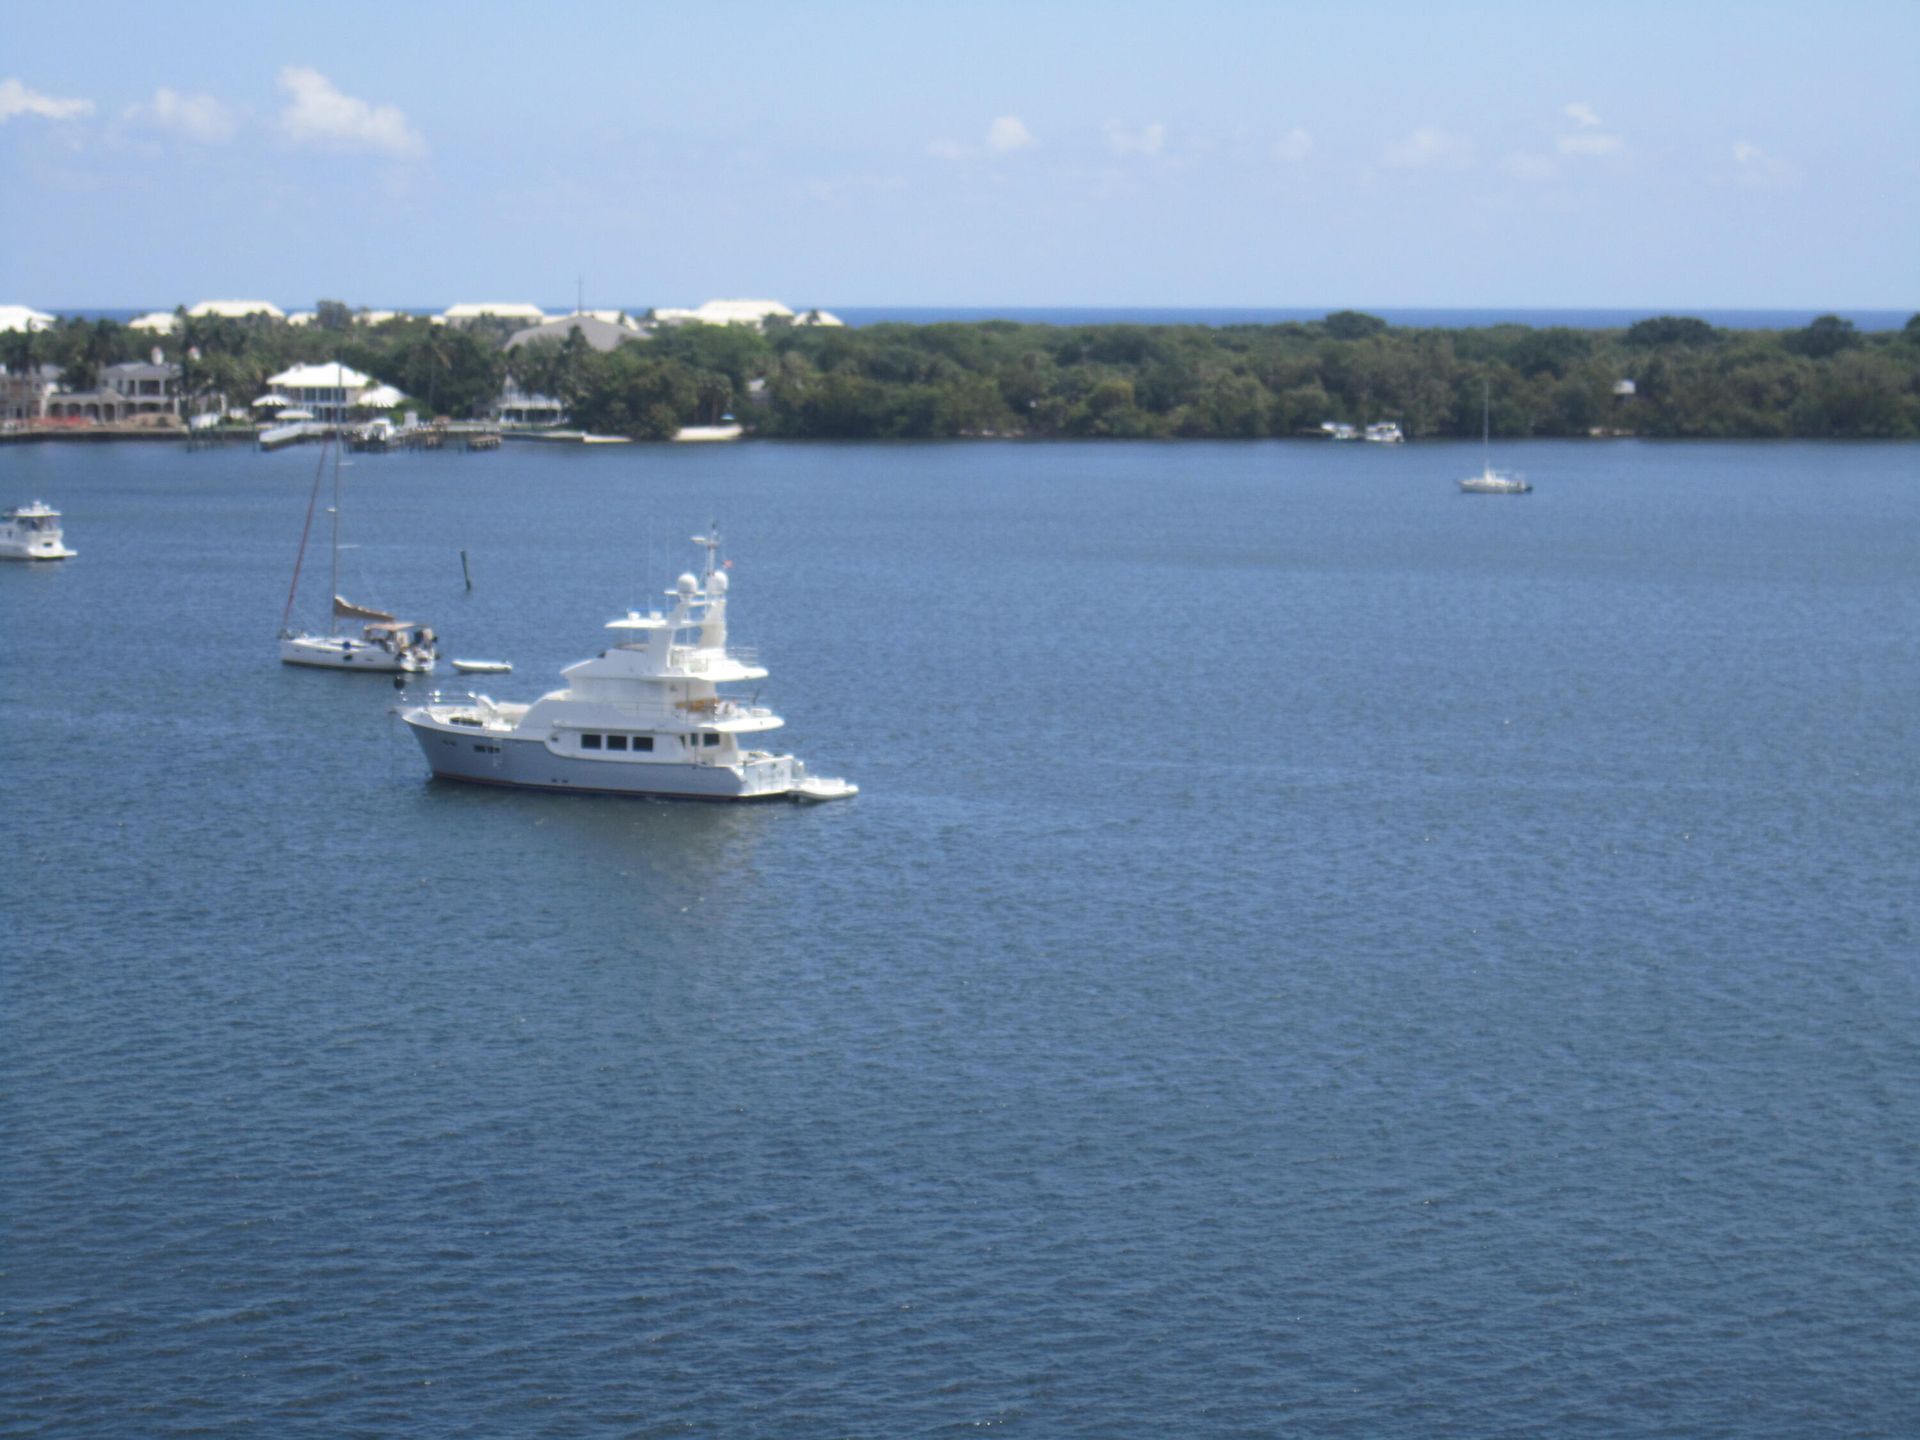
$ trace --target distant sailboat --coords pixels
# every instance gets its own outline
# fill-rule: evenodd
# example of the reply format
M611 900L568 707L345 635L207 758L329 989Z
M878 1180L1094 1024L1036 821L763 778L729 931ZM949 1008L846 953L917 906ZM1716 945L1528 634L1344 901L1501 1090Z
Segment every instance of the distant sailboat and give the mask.
M1483 442L1484 460L1482 474L1459 479L1458 484L1462 492L1472 494L1522 494L1531 492L1531 484L1518 475L1496 471L1491 465L1490 450L1490 385L1483 380Z
M434 668L436 640L431 629L386 612L354 604L339 595L340 443L338 436L325 436L279 635L283 664L389 673L428 673ZM296 630L291 623L329 445L333 456L333 503L331 509L330 607L326 633ZM343 618L364 621L359 637L342 634L339 623Z

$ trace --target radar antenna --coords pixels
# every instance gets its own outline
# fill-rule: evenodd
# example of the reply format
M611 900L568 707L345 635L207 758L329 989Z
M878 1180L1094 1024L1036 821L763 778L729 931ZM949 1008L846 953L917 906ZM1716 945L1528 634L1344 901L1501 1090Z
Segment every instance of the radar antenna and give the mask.
M693 543L707 550L707 558L704 572L703 583L710 583L716 572L716 556L722 542L716 521L711 521L708 534L693 537Z

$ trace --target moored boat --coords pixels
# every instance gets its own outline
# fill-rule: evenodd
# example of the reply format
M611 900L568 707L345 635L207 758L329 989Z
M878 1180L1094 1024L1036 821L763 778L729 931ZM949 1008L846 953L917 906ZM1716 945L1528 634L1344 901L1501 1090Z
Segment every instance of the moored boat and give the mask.
M1525 494L1532 490L1532 485L1519 475L1495 470L1491 464L1490 447L1490 389L1483 381L1483 472L1479 475L1462 478L1457 483L1462 493L1477 494Z
M727 648L728 575L716 562L720 541L716 531L695 540L708 552L703 575L683 574L668 594L671 610L628 613L605 626L614 635L607 649L562 671L569 684L531 703L502 703L485 696L440 697L400 710L436 777L517 788L724 800L771 799L821 800L851 797L859 788L843 780L813 776L798 758L755 747L755 738L785 725L768 707L720 693L720 686L767 677L751 653Z
M36 500L0 514L0 559L14 559L34 561L72 558L79 553L65 546L60 522L62 513Z
M339 435L325 435L279 634L281 662L290 665L388 673L428 673L434 668L436 637L429 627L348 601L339 594L340 510ZM291 623L329 444L333 455L333 504L331 508L331 564L327 631L295 629ZM362 621L360 636L342 635L339 623L345 618Z

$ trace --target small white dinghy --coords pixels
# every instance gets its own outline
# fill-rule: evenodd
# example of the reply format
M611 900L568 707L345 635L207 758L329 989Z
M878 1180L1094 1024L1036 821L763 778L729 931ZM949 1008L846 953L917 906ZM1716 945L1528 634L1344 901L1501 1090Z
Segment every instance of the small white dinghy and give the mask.
M839 778L817 777L808 777L789 792L791 799L799 803L816 803L843 798L852 798L860 792L857 785Z
M488 660L455 659L450 662L457 672L465 674L502 674L511 672L512 668L510 662Z

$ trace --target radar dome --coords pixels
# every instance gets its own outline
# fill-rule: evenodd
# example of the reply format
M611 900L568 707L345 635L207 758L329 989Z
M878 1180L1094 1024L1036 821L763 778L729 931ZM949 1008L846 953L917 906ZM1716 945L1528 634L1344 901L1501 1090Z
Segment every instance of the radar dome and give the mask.
M712 593L725 595L729 587L728 579L724 572L716 572L709 583L709 588Z
M692 573L682 573L675 584L679 594L689 596L698 592L698 581Z

